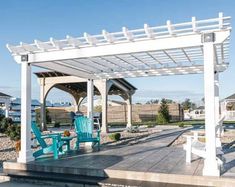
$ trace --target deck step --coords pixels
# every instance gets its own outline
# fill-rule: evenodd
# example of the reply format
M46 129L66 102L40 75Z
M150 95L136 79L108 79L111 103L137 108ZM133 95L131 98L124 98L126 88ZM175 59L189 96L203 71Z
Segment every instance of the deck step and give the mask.
M28 180L32 181L36 180L40 181L49 182L49 183L54 181L62 183L73 183L80 184L97 185L99 182L104 180L106 178L100 177L91 177L79 175L68 174L64 174L48 172L36 172L32 171L14 170L4 170L4 173L12 179Z
M38 172L15 170L5 170L5 175L10 178L11 181L22 182L27 182L46 185L58 186L63 186L70 187L79 186L87 187L91 186L93 187L97 186L106 187L114 187L112 186L119 187L148 187L157 186L178 187L197 187L194 185L172 184L168 183L151 182L147 181L132 180L120 179L112 178L94 177L90 177L77 175L67 174L52 173L46 172ZM202 186L196 186L199 187L204 187Z

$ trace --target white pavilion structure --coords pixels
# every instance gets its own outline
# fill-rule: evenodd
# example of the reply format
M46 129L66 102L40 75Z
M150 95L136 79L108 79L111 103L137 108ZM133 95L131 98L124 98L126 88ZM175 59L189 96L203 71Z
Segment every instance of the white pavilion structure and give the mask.
M203 175L212 176L220 176L220 169L216 157L216 134L219 127L219 73L223 72L228 67L229 41L231 29L230 17L225 17L220 12L218 17L204 20L197 20L194 16L190 21L183 23L173 23L168 20L165 25L159 26L150 26L145 24L143 28L133 30L123 27L121 31L113 33L103 30L102 34L92 35L86 33L81 37L68 36L64 39L59 39L52 38L48 41L35 40L33 43L29 44L21 42L19 45L7 45L8 49L17 63L21 65L21 87L22 105L21 114L22 118L21 123L21 150L19 154L18 162L26 163L33 160L31 145L31 117L30 113L31 101L31 66L35 66L76 76L87 80L88 116L92 119L93 111L94 80L107 80L117 78L140 77L175 75L198 74L204 73L205 113L205 131L206 135L205 158L204 162Z

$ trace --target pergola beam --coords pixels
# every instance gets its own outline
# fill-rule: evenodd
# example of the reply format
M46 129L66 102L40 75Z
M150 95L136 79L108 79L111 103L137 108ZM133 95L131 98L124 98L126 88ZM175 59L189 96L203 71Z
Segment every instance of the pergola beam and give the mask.
M71 75L78 76L79 74L79 77L84 78L88 77L92 77L96 78L95 77L93 74L87 73L78 69L75 67L62 64L62 65L55 62L47 62L43 63L37 63L33 65L35 66L48 69L54 71L63 72L61 73L66 73L70 72Z

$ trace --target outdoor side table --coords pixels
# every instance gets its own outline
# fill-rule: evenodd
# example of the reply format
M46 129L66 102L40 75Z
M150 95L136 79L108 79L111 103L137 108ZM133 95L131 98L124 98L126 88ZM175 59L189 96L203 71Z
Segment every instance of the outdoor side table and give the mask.
M66 144L66 150L67 152L71 150L70 147L70 141L75 137L61 137L61 140L65 142Z

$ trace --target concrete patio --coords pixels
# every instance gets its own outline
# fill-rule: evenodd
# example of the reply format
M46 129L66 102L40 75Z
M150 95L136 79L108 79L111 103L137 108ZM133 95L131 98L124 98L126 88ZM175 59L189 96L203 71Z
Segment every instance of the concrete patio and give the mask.
M185 152L181 146L169 146L175 139L187 129L177 129L165 130L160 133L152 135L132 145L114 146L106 146L102 148L100 152L89 150L74 151L66 155L61 156L57 161L48 156L26 164L13 162L8 162L4 163L4 169L6 174L11 175L20 175L19 170L21 171L47 173L63 174L63 178L65 178L64 174L69 175L92 177L99 177L103 180L109 178L143 181L158 182L178 183L190 185L199 185L226 186L235 185L235 164L234 160L235 156L235 152L233 149L229 149L225 154L226 162L222 173L222 177L202 177L203 160L194 156L192 164L186 164L185 159Z

